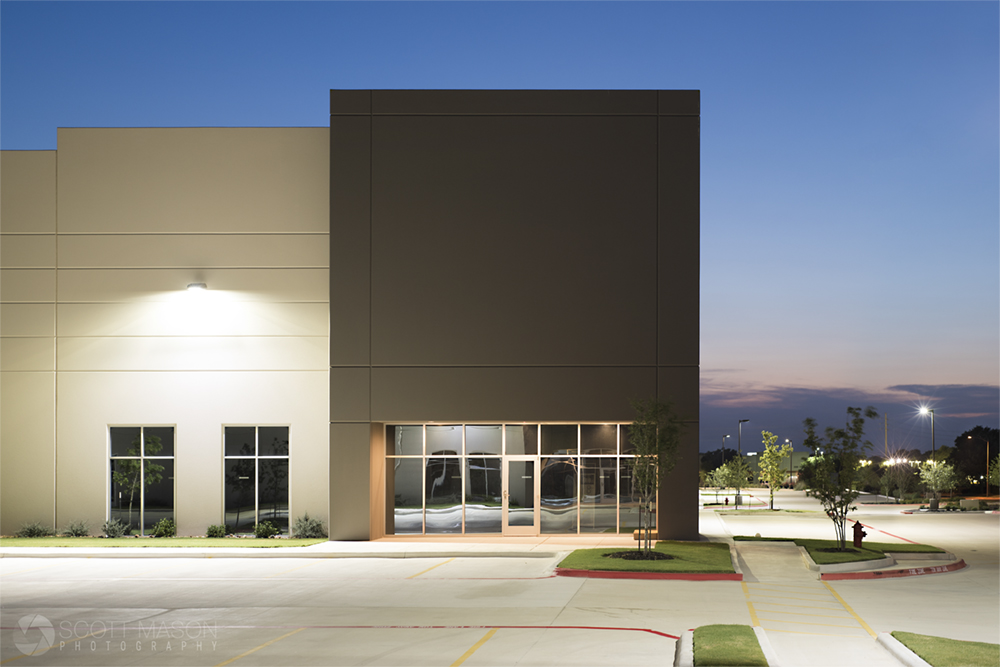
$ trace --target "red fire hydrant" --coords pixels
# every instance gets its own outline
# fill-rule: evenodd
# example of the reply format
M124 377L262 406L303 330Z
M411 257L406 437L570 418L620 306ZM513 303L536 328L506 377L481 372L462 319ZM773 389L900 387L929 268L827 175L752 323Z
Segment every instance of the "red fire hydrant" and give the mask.
M729 504L729 500L727 496L725 499L725 505L728 506Z
M862 548L862 540L867 534L863 529L863 527L860 521L856 521L853 527L853 543L854 547L858 548Z

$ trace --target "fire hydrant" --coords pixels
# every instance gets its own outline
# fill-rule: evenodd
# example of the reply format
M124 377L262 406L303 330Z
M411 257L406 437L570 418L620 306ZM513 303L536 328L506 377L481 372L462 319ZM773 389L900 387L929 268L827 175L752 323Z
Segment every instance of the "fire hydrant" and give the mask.
M728 506L729 504L729 500L727 496L725 499L725 505Z
M863 527L860 521L856 521L853 527L853 544L855 548L862 548L862 540L867 534L863 529Z

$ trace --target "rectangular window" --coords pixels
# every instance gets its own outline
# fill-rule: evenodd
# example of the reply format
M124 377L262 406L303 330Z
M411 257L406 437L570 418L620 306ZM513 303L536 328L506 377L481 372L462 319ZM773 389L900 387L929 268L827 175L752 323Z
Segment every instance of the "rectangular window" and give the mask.
M174 517L174 426L122 426L109 428L110 452L110 479L109 518L119 520L137 534L147 534L159 520Z
M233 533L252 532L256 523L270 521L281 533L287 533L289 521L289 426L225 426L224 433L225 525Z

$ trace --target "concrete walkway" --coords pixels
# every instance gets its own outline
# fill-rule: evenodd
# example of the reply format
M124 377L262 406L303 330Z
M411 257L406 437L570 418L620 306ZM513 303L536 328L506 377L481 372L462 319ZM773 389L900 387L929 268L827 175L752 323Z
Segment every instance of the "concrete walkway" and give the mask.
M797 547L790 543L736 542L740 566L744 574L743 591L753 624L762 628L782 666L810 665L814 667L842 667L846 665L864 665L868 667L899 667L901 663L875 640L875 632L843 600L832 585L817 580L817 575L806 568Z

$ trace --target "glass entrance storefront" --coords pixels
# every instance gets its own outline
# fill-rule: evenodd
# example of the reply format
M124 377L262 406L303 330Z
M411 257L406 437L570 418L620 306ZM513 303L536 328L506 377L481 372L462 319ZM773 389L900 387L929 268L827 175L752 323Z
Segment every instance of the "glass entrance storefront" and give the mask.
M473 534L526 535L630 532L639 527L639 497L633 488L629 461L633 458L628 441L626 424L395 424L386 426L386 534Z

